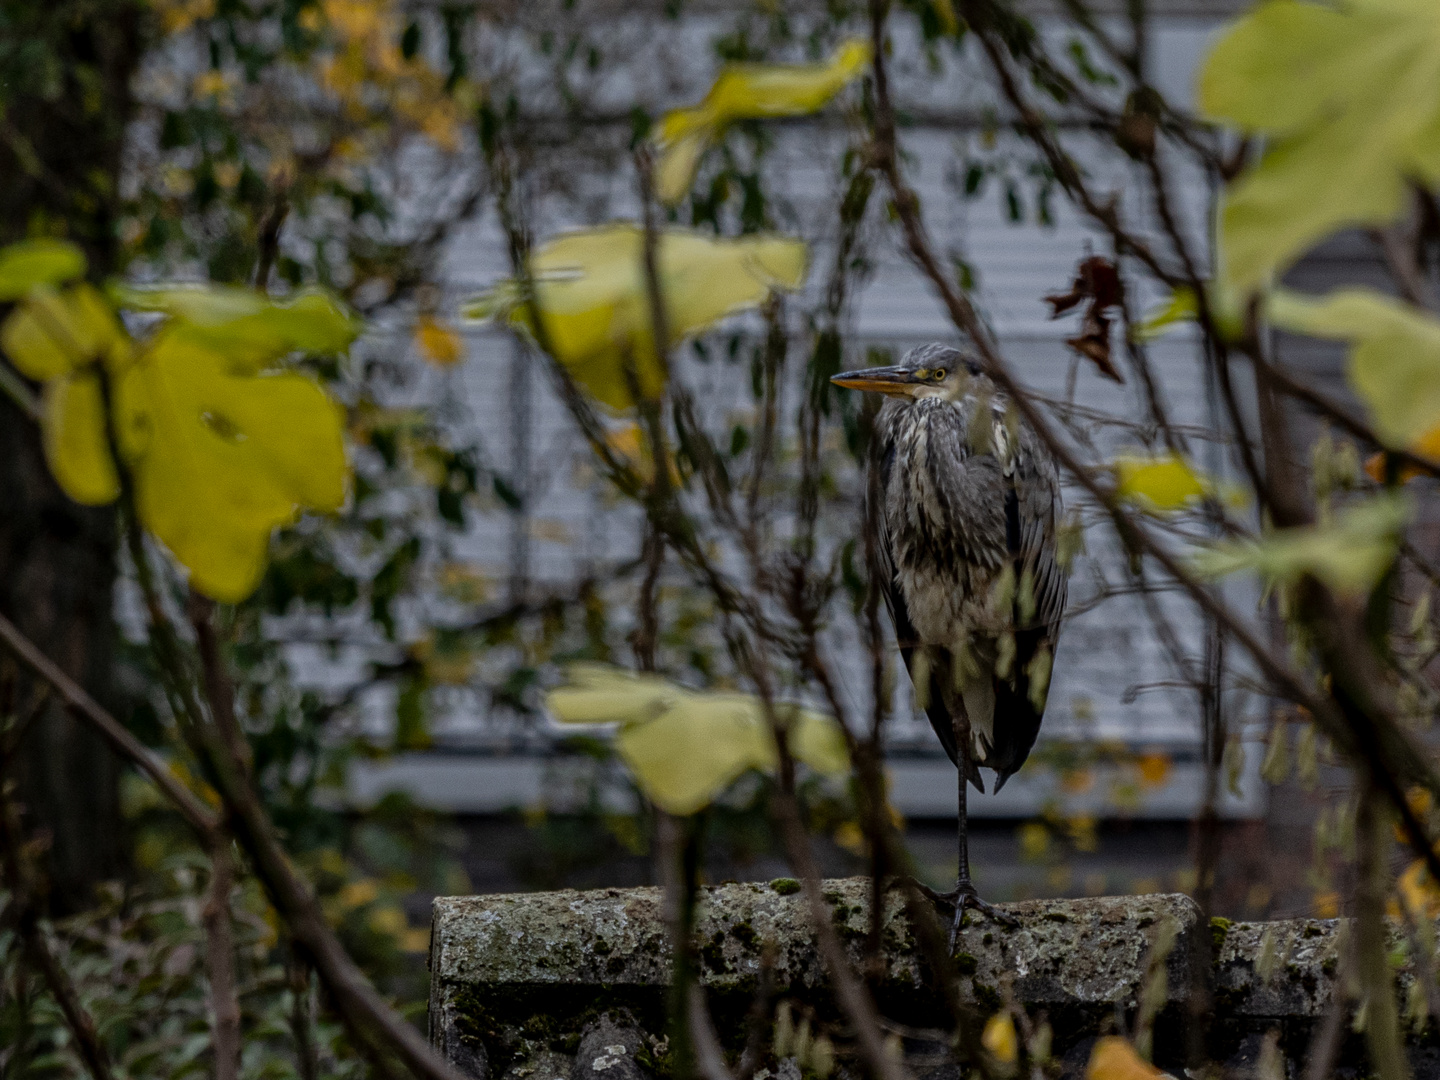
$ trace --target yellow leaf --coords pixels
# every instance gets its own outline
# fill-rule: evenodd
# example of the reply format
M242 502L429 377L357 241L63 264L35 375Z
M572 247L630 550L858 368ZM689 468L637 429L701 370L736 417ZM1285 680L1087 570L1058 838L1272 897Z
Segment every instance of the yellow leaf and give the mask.
M1111 462L1117 481L1115 494L1118 499L1135 503L1145 509L1155 511L1171 511L1180 509L1206 496L1212 488L1182 458L1174 453L1156 457L1120 456Z
M1364 464L1364 473L1378 484L1384 484L1386 480L1389 453L1382 451L1374 454L1367 458ZM1440 460L1440 427L1421 437L1412 448L1415 453L1433 460ZM1428 471L1407 463L1399 469L1397 478L1399 483L1403 484L1419 477L1430 475Z
M1394 560L1401 532L1409 516L1409 504L1401 495L1387 493L1346 507L1332 522L1312 527L1275 530L1256 540L1224 542L1205 549L1192 560L1200 573L1218 577L1241 570L1253 570L1270 581L1289 582L1309 573L1337 592L1352 596L1363 596L1372 589Z
M479 568L462 563L450 562L441 565L436 574L436 582L442 594L448 599L461 604L472 605L483 603L491 596L493 583L489 577Z
M397 906L382 906L372 911L366 920L368 926L377 932L392 938L398 938L408 930L408 921L403 911Z
M167 34L178 34L189 28L194 22L213 17L215 13L215 0L153 0L153 6L160 16L163 27Z
M463 341L453 329L430 314L423 314L415 321L414 334L415 343L422 356L431 363L443 368L454 365L464 357Z
M1126 1039L1115 1036L1106 1036L1097 1041L1092 1051L1085 1075L1086 1080L1157 1080L1167 1075L1142 1059Z
M867 67L871 58L870 42L857 38L844 42L826 63L812 64L731 63L725 66L699 106L669 112L661 122L657 143L662 153L656 170L656 191L661 200L671 205L685 196L703 153L730 123L740 119L777 117L807 114L819 109Z
M90 285L82 283L62 292L47 286L34 287L0 327L0 346L19 370L33 379L42 380L56 377L81 364L102 360L119 360L126 349L125 335L104 297Z
M325 512L337 510L344 500L346 472L341 413L317 384L299 373L236 374L227 358L195 344L186 334L164 329L118 384L116 405L121 446L134 475L138 515L145 526L190 570L192 586L215 599L235 603L252 593L263 574L271 531L293 520L302 507Z
M225 73L212 69L201 73L194 78L192 85L192 95L198 99L227 97L230 88L230 82Z
M710 803L743 773L750 770L773 771L778 760L773 735L761 702L752 695L692 691L654 675L639 675L600 665L580 664L567 669L567 683L547 694L547 708L559 722L584 724L619 723L616 746L644 793L662 809L673 814L692 814ZM840 774L850 767L844 741L833 718L791 705L776 705L779 720L786 725L791 751L797 759L825 774Z
M953 6L951 0L932 0L931 4L942 31L947 35L954 36L960 32L960 23Z
M1396 881L1396 888L1412 917L1423 917L1433 919L1440 915L1440 891L1429 875L1423 859L1415 859Z
M370 878L364 878L358 880L347 882L341 889L337 896L337 902L342 909L349 910L367 905L379 897L379 886L377 880Z
M1011 1064L1018 1059L1018 1038L1013 1020L1008 1012L1001 1012L992 1016L987 1022L982 1034L982 1046L1001 1064Z
M1195 293L1192 289L1183 286L1174 290L1169 299L1131 327L1130 336L1133 341L1149 341L1160 337L1184 323L1194 321L1198 313L1198 305Z
M638 424L632 422L606 431L605 441L617 454L627 459L639 476L648 483L654 479L654 462L649 443L643 436ZM677 487L681 485L682 479L675 456L671 454L667 459L671 483Z
M112 290L120 306L133 310L162 312L172 317L169 332L222 357L232 365L255 373L294 351L327 354L345 352L358 334L362 325L339 300L321 289L305 289L288 301L274 301L250 288L205 286L180 286L153 289L119 288Z
M92 371L80 371L49 380L44 387L42 423L43 444L48 466L63 491L73 500L84 505L102 505L113 501L120 493L119 478L107 439L103 400L98 376Z
M672 706L683 689L658 676L632 673L621 669L599 664L573 664L566 669L566 683L548 694L546 700L548 710L559 722L582 724L631 723L651 719Z
M643 232L632 223L619 223L563 234L532 253L530 267L547 343L557 359L596 400L618 411L633 405L632 379L644 397L657 397L663 388L664 372L655 348L651 313L643 266ZM674 227L657 237L657 269L665 304L670 339L667 349L734 312L760 304L775 289L798 289L806 276L806 247L802 241L766 235L721 239ZM479 318L503 317L536 333L516 282L504 280L492 292L466 306L466 315Z
M1171 768L1171 759L1169 755L1162 752L1151 752L1139 756L1138 765L1142 783L1148 787L1157 787L1164 784L1169 775Z
M1198 100L1205 115L1269 139L1262 159L1227 188L1222 200L1220 240L1224 276L1235 291L1247 295L1326 235L1346 226L1388 223L1410 206L1409 183L1440 180L1440 37L1433 0L1368 0L1334 4L1285 0L1266 0L1232 26L1214 47L1200 74Z
M20 299L37 286L57 286L85 274L86 260L78 247L71 243L50 239L33 239L15 243L0 249L0 301L12 301Z
M1047 827L1041 822L1030 822L1021 826L1018 831L1022 853L1025 858L1033 861L1043 858L1049 849L1050 841L1050 833Z
M410 655L421 663L426 681L432 684L462 686L469 683L475 670L476 656L463 640L451 635L438 637L433 633L411 646Z
M1424 440L1431 440L1440 422L1440 320L1399 301L1369 289L1346 288L1319 299L1279 289L1268 298L1267 315L1276 326L1299 333L1348 341L1352 346L1348 360L1348 375L1352 386L1371 411L1377 434L1391 446L1408 448Z
M748 770L774 771L776 753L768 731L756 715L755 701L742 694L694 695L683 696L676 705L648 723L624 725L616 737L619 752L647 795L660 807L671 814L692 814L710 803L738 777Z

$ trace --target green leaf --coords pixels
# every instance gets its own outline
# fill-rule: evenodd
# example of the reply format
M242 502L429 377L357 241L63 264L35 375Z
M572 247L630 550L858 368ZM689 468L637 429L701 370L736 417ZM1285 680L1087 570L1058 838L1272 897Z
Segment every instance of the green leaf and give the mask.
M599 665L575 665L567 670L567 684L547 694L547 707L556 719L565 723L618 723L617 748L642 790L659 808L676 815L692 814L713 801L742 774L752 769L773 772L777 764L777 752L762 703L753 694L696 692L652 675L638 675ZM833 717L784 703L775 707L795 757L818 771L831 775L843 773L850 767L845 742Z
M1352 344L1348 360L1348 377L1353 388L1369 408L1377 434L1390 446L1413 449L1430 456L1440 456L1440 320L1393 298L1365 288L1340 289L1320 299L1279 289L1268 298L1266 312L1274 326L1313 336L1344 340Z
M1343 0L1330 4L1285 0L1266 0L1237 22L1217 43L1200 74L1198 99L1205 115L1268 139L1263 158L1228 188L1221 202L1220 259L1225 283L1240 295L1250 294L1328 234L1348 226L1382 224L1397 218L1408 204L1408 184L1440 181L1440 23L1433 0Z
M1208 576L1219 577L1243 570L1253 570L1272 583L1290 583L1309 573L1339 594L1362 597L1370 592L1392 563L1398 550L1399 538L1410 514L1409 503L1401 494L1387 493L1345 508L1333 521L1312 527L1272 531L1257 540L1219 543L1194 556L1195 569Z
M33 239L12 244L0 250L0 301L11 301L23 298L33 287L41 285L55 286L82 276L86 270L86 259L77 246L67 242L50 239Z
M1130 336L1133 341L1149 341L1160 337L1185 323L1195 321L1198 315L1198 305L1195 293L1192 289L1183 286L1176 289L1166 302L1146 315L1144 319L1132 325Z
M272 301L254 290L236 287L184 286L155 289L117 288L113 291L120 306L133 310L163 312L175 321L171 333L180 332L189 343L214 351L233 363L257 370L294 351L321 354L344 353L362 329L361 323L333 295L318 289L303 290L290 301Z

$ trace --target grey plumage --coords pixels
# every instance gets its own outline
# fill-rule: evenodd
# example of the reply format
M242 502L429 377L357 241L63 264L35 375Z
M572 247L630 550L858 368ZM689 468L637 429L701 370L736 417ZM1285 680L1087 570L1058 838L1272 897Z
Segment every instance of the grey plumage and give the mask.
M872 443L873 467L878 470L879 504L868 509L876 529L887 602L916 693L951 760L960 765L953 713L963 708L970 733L970 753L962 757L968 778L983 793L978 765L996 770L996 791L1025 762L1039 732L1066 593L1066 578L1056 559L1056 535L1061 503L1055 462L992 382L957 349L931 344L912 350L894 370L908 372L914 391L889 395L878 415Z

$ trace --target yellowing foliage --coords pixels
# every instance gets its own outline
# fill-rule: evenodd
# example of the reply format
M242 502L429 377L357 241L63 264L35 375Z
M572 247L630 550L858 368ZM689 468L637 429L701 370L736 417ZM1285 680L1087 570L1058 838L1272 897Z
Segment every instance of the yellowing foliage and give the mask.
M168 34L177 34L187 29L195 22L213 17L216 9L215 0L151 0L151 5L160 17L163 30Z
M1205 497L1212 489L1183 458L1175 453L1157 457L1121 456L1110 462L1116 476L1116 497L1151 511L1171 511L1178 510Z
M1014 1022L1007 1011L995 1014L987 1022L983 1031L981 1041L984 1048L999 1063L1008 1065L1014 1063L1018 1058L1018 1038Z
M1433 0L1351 0L1345 3L1266 0L1232 26L1211 52L1199 78L1198 100L1205 115L1266 139L1264 156L1224 192L1220 217L1220 262L1227 285L1242 294L1253 292L1324 236L1346 226L1383 224L1398 217L1408 203L1408 186L1414 179L1433 185L1440 177L1440 25Z
M1440 321L1420 310L1369 289L1348 288L1318 299L1280 289L1269 298L1267 312L1273 324L1295 332L1351 342L1347 373L1353 388L1370 409L1377 434L1391 445L1431 455L1440 454Z
M1396 889L1412 917L1434 919L1440 915L1440 891L1429 874L1423 859L1415 859L1396 881Z
M1172 767L1172 761L1170 756L1163 752L1155 751L1141 755L1137 763L1142 784L1148 787L1158 787L1164 784L1168 778Z
M22 298L37 286L55 286L82 276L86 268L85 256L71 243L50 239L31 239L10 245L0 250L0 301L12 301Z
M446 91L444 78L418 57L405 58L400 49L400 16L394 0L320 0L321 19L314 28L327 27L335 43L333 51L320 66L322 86L339 100L349 118L360 123L371 120L376 99L388 102L392 108L448 153L458 149L463 117L458 102Z
M534 327L519 283L507 279L464 309L473 318L503 318L536 336L596 400L618 411L633 406L632 380L642 396L657 397L664 388L665 371L654 345L652 316L643 266L644 232L633 223L617 223L564 234L544 244L531 255L529 266L544 334ZM670 228L657 237L657 266L671 347L734 312L760 304L774 289L799 289L806 273L806 245L801 241L762 234L726 240L679 228Z
M335 511L344 499L347 470L339 409L309 376L275 367L284 355L295 350L336 351L348 346L358 327L329 297L308 293L291 304L274 304L248 290L175 290L129 295L135 304L170 314L146 342L129 340L103 296L83 282L61 292L49 283L33 286L0 328L0 345L21 372L44 382L42 425L47 462L63 490L79 503L103 504L120 495L120 473L112 452L113 441L131 478L137 517L190 571L192 587L218 600L237 601L252 593L264 571L272 529L292 521L302 508ZM102 373L111 396L107 413ZM52 251L40 263L54 264Z
M1401 532L1409 516L1409 503L1399 495L1387 494L1346 507L1333 521L1312 527L1275 530L1255 540L1226 542L1214 545L1195 557L1196 570L1214 577L1242 570L1253 570L1272 582L1291 582L1305 574L1312 575L1337 592L1358 598L1372 590L1395 557Z
M662 119L657 140L661 155L654 175L657 196L666 204L674 204L686 195L703 155L729 124L741 119L778 117L807 114L820 109L839 91L868 67L873 52L868 41L856 38L843 43L827 62L818 64L731 63L725 66L699 106L671 111Z
M464 358L464 344L458 333L449 325L430 314L422 314L416 321L413 333L417 349L426 360L439 367L451 367Z
M687 689L655 675L639 675L600 665L576 664L567 671L567 683L547 694L547 707L558 722L576 724L619 724L616 747L644 793L661 809L676 815L694 814L713 800L747 770L774 771L779 759L763 704L751 694L707 693ZM787 726L787 741L794 758L825 774L843 774L849 767L847 750L836 721L827 715L789 705L776 705L777 714Z
M1085 1075L1086 1080L1160 1080L1168 1075L1143 1060L1127 1040L1117 1036L1106 1036L1098 1040L1093 1048Z

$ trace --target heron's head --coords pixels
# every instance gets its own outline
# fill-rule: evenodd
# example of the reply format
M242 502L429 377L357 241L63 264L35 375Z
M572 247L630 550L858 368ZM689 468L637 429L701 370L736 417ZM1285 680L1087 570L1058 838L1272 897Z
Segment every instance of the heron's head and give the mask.
M977 361L959 350L939 343L932 343L911 349L897 365L866 368L842 373L832 377L831 382L837 386L916 399L924 397L942 397L957 401L965 394L973 379L981 374Z

